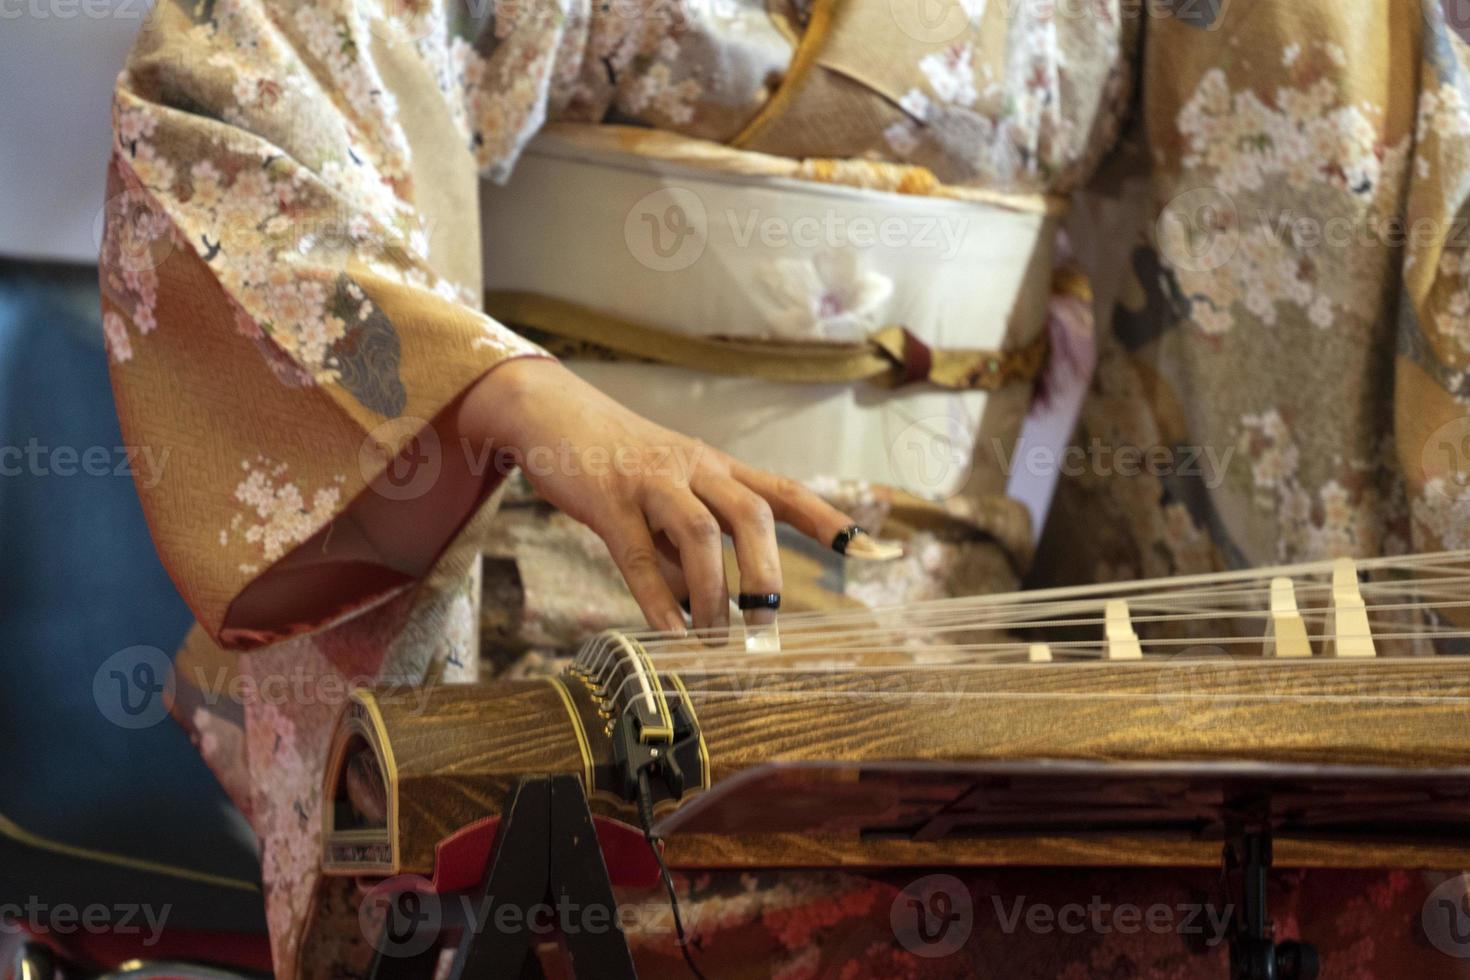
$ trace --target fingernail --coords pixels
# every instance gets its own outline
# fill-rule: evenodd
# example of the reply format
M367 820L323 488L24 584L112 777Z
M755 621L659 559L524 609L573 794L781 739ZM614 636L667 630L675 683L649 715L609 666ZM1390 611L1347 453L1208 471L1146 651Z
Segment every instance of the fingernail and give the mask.
M777 610L766 608L760 609L751 609L743 612L743 622L747 628L764 627L777 621Z
M717 606L715 616L708 626L703 628L700 633L700 638L706 646L717 647L726 645L729 641L729 628L732 610L738 613L733 600L727 600L723 606Z
M675 614L664 617L664 621L660 628L663 632L668 633L680 638L687 637L688 631L682 616Z
M858 526L840 533L838 538L846 547L838 547L838 542L834 540L834 549L847 556L865 560L890 561L903 556L903 547L891 542L880 542Z

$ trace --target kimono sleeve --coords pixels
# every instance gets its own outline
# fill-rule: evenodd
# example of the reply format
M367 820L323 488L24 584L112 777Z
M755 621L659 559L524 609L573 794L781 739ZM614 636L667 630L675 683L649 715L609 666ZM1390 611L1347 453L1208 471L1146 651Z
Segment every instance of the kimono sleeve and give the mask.
M1411 551L1470 549L1470 47L1445 19L1445 12L1426 4L1411 159L1408 167L1406 217L1397 232L1404 246L1394 377L1394 441L1410 514Z
M565 21L549 3L504 26L488 57L451 33L444 4L413 4L395 16L350 0L298 3L227 0L204 4L163 0L148 20L117 86L101 260L104 330L118 412L129 448L155 464L134 471L159 555L206 631L226 646L247 647L312 629L412 584L428 567L381 558L345 521L364 507L379 515L434 499L437 473L460 452L481 463L476 491L440 514L423 553L440 553L498 481L481 447L457 447L435 437L466 390L507 359L545 354L480 312L478 172L503 168L540 120ZM232 608L244 591L292 565L329 572L315 581L334 583L316 605L297 603L290 622L233 623ZM487 96L486 79L514 73L519 95Z

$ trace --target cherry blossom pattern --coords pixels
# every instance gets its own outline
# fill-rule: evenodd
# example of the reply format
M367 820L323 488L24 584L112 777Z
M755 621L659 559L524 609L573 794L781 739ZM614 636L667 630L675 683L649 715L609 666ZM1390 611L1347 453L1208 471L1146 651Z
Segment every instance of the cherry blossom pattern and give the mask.
M228 528L220 532L219 538L221 546L243 543L264 563L269 564L283 557L292 547L305 541L322 528L340 508L345 476L337 476L333 485L319 488L309 493L288 476L289 466L258 456L255 461L243 460L240 466L245 475L234 491L234 499L241 509L232 519ZM241 572L252 573L260 568L259 562L245 562L240 565Z
M761 304L769 336L788 339L858 342L883 323L887 304L893 293L892 279L864 267L859 255L852 249L821 250L809 258L781 258L770 261L761 271L757 302Z
M1454 479L1438 475L1427 482L1413 505L1413 515L1416 523L1426 530L1442 548L1454 550L1470 548L1470 488Z
M1267 326L1277 325L1284 310L1321 329L1376 308L1377 279L1364 266L1390 247L1391 220L1396 211L1411 142L1408 135L1389 145L1382 132L1382 109L1370 104L1344 104L1340 82L1340 48L1315 44L1309 53L1297 45L1283 54L1289 77L1265 98L1251 88L1233 89L1223 68L1208 68L1178 114L1177 127L1186 144L1177 194L1165 204L1158 226L1162 234L1158 249L1190 302L1190 320L1204 334L1221 334L1237 327L1242 313ZM1182 260L1200 252L1176 239L1188 227L1224 248L1213 260L1199 262ZM1280 205L1283 187L1315 206L1298 214ZM1367 248L1347 247L1336 237L1346 235L1353 246L1366 236Z
M1242 415L1238 449L1250 462L1255 505L1262 510L1275 513L1277 550L1280 560L1310 560L1373 552L1398 553L1408 546L1398 530L1404 508L1401 491L1381 491L1377 477L1386 459L1392 458L1391 447L1383 446L1378 460L1343 460L1335 468L1336 472L1313 487L1302 471L1302 454L1290 426L1280 410L1272 408Z
M171 222L155 200L125 168L113 167L114 185L122 187L105 202L106 218L100 258L103 288L111 307L103 314L103 333L106 348L113 362L122 363L132 359L133 347L128 325L130 321L139 336L150 334L157 326L158 266L180 245ZM130 119L127 126L134 139L142 139L150 127L146 120Z

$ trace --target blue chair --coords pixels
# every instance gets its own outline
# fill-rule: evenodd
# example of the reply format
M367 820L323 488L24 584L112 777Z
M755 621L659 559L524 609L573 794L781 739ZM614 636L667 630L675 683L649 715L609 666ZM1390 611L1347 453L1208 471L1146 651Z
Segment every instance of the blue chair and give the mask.
M0 262L0 645L6 670L0 701L0 905L167 909L169 930L263 934L265 930L255 838L181 729L165 715L141 727L123 727L93 688L101 666L118 651L138 646L174 651L191 619L155 555L125 460L102 348L96 269Z

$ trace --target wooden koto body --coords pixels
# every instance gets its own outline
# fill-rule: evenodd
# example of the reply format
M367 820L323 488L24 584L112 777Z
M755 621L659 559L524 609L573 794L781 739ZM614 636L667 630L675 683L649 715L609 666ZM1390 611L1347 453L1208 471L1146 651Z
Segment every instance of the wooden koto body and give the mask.
M782 617L779 629L733 637L609 633L592 639L560 677L355 694L337 729L325 777L324 868L332 875L430 874L437 844L468 825L495 815L523 776L567 773L579 776L599 817L654 824L671 865L684 867L1020 864L1216 865L1221 843L1246 825L1270 830L1279 863L1302 866L1457 867L1470 860L1470 553L1457 552L940 601L870 612Z
M915 824L957 795L948 791L967 776L962 763L1133 763L1161 775L1176 763L1353 765L1403 771L1456 771L1464 789L1460 813L1470 830L1470 670L1428 659L1377 663L1161 663L980 667L943 680L974 692L944 705L919 692L872 701L822 693L766 693L748 698L692 695L707 750L713 787L770 763L839 764L803 776L839 785L812 798L847 803L848 814L826 814L841 831L784 812L788 826L768 813L766 829L729 833L722 820L717 833L672 833L668 860L677 865L1047 864L1218 864L1218 838L1144 832L1129 843L1115 835L957 836L925 841L873 835L873 830ZM573 695L569 711L561 681L526 680L434 690L427 700L356 695L350 727L363 720L374 752L382 752L388 803L387 833L361 832L389 845L367 861L352 861L350 848L329 855L340 870L432 873L435 843L498 809L519 776L530 773L577 773L610 757L609 741L589 700ZM1458 866L1470 859L1470 840L1338 845L1276 837L1281 864ZM913 784L876 779L864 790L863 774L918 762L955 776L906 809L903 789L923 789L923 774L914 767ZM632 821L632 807L605 791L594 795L594 810ZM823 678L824 685L867 685L872 676Z

